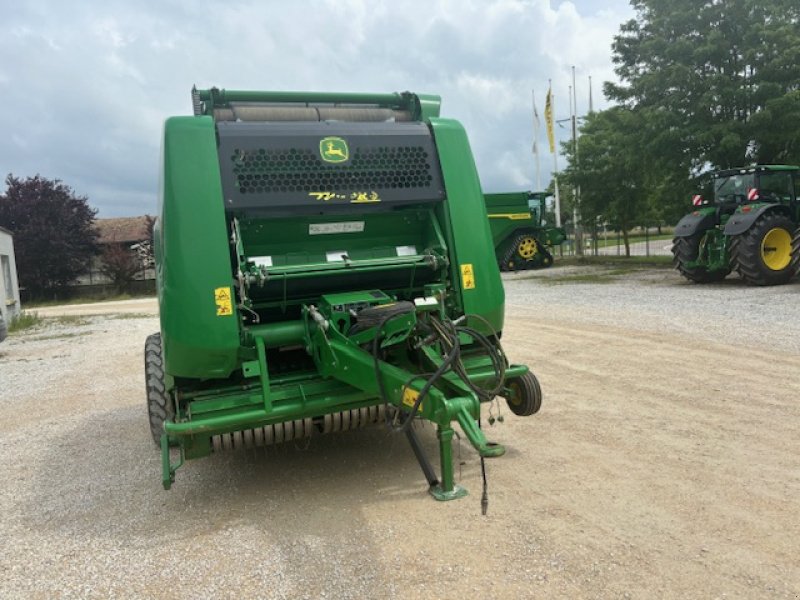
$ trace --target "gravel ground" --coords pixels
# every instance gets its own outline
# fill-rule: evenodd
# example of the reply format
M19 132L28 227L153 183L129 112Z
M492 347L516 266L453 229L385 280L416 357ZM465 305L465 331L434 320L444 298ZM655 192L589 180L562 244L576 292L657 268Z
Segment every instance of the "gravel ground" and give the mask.
M661 331L690 338L738 344L744 346L800 352L800 278L786 286L768 287L749 287L734 274L719 283L699 285L688 281L671 269L578 266L556 267L547 270L504 274L507 308L511 314L536 314L545 319L564 320L643 331Z
M160 461L147 432L141 366L144 337L158 328L153 301L47 309L50 324L0 343L0 561L0 598L96 597L437 598L489 597L634 598L797 598L800 593L800 449L797 369L800 365L798 283L779 288L750 289L733 280L710 286L692 286L665 270L554 268L547 271L507 275L506 351L514 361L530 364L542 382L546 400L540 415L521 420L505 411L505 424L489 429L489 437L508 446L507 456L489 462L490 502L489 516L481 517L479 463L469 446L462 443L459 478L472 493L464 500L439 504L427 496L421 473L404 441L377 429L317 438L307 447L283 446L261 454L222 454L186 464L169 493L160 488ZM432 453L436 441L430 426L419 433Z

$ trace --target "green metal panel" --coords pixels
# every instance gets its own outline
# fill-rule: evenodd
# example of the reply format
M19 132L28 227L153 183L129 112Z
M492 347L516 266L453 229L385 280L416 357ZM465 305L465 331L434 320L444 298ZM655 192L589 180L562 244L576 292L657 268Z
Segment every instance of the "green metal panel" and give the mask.
M536 227L540 224L533 219L528 204L529 192L515 192L509 193L484 194L484 197L495 248L503 242L516 230L522 227L527 228Z
M450 229L454 246L451 251L455 255L451 279L462 295L462 305L465 313L483 315L497 331L502 330L504 315L504 292L496 259L483 196L477 171L466 133L461 124L451 119L433 118L430 122L436 142L445 185L447 199L445 205L449 215ZM475 326L485 330L482 325L474 322Z
M417 96L419 102L420 110L419 120L428 121L429 119L439 117L440 113L441 97L437 95L419 94Z
M165 360L165 370L169 375L202 379L227 376L236 368L239 345L238 311L234 305L230 314L218 316L218 305L215 298L215 290L226 289L232 292L232 274L216 147L214 124L210 117L173 117L165 122L160 197L160 221L158 229L158 285L161 325Z

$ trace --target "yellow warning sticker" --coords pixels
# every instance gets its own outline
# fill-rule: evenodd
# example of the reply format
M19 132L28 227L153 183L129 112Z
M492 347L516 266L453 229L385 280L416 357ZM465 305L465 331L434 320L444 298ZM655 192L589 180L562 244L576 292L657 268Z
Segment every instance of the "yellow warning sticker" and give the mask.
M216 316L228 316L233 314L232 307L232 302L231 287L219 287L214 290L214 296L216 307Z
M475 281L473 268L473 264L461 264L462 287L464 290L473 289L475 288Z
M402 403L410 408L413 408L414 404L419 396L419 392L410 388L405 387L403 391ZM418 408L418 412L421 413L423 409L422 403L421 402Z

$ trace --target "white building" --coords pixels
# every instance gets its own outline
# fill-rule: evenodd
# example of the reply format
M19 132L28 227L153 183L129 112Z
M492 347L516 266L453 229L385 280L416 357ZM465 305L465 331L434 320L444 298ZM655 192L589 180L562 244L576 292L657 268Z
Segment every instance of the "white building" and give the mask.
M11 319L19 315L20 309L20 300L12 233L0 226L0 311L2 312L5 322L9 323Z

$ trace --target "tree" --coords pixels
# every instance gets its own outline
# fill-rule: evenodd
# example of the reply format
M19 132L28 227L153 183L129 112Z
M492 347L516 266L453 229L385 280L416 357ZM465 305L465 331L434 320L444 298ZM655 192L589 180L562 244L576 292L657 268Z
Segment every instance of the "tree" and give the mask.
M590 114L581 127L578 143L579 161L575 161L575 150L571 141L563 146L569 160L569 166L564 173L565 180L572 185L580 187L580 211L582 223L592 225L601 220L609 223L623 234L626 256L630 256L628 232L651 216L651 190L657 178L649 169L649 163L641 151L643 142L641 138L642 116L636 111L620 105L607 110Z
M570 231L573 227L573 203L574 193L573 188L569 180L559 175L558 181L559 189L559 197L561 224ZM545 221L548 226L555 226L555 207L553 204L552 211L545 213ZM555 194L555 180L551 179L544 192L554 198Z
M136 252L122 244L114 243L109 243L104 246L101 255L102 263L100 269L103 274L110 278L118 294L128 291L131 283L134 279L136 275L142 268L142 264Z
M96 211L89 206L86 197L76 196L72 189L58 180L50 180L38 175L22 179L9 174L6 179L7 190L0 198L0 225L14 233L15 251L20 283L35 297L40 297L47 292L62 288L88 269L91 259L97 252L96 240L97 236L93 223Z
M646 112L653 120L645 125L649 130L648 147L661 149L664 171L697 174L709 168L729 168L752 162L800 162L800 95L800 3L792 0L631 0L638 16L623 25L613 44L613 59L622 84L605 83L607 97Z

